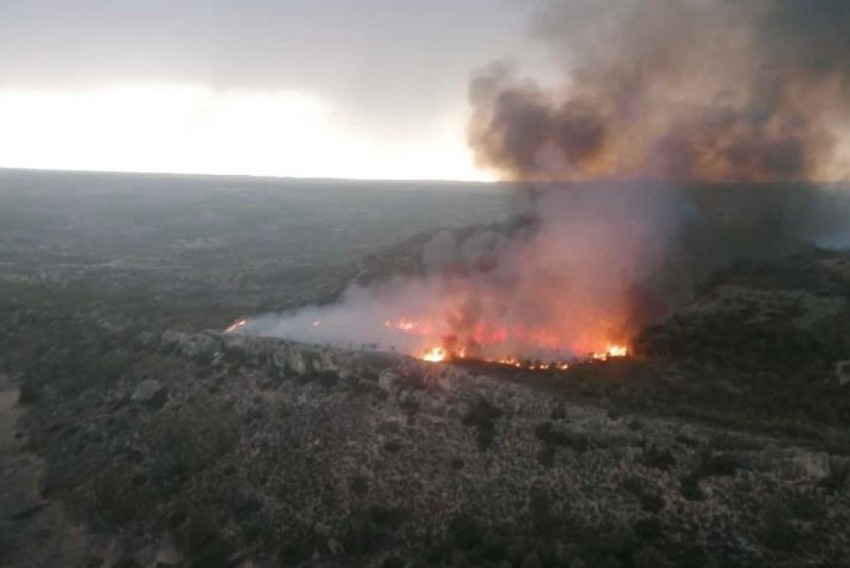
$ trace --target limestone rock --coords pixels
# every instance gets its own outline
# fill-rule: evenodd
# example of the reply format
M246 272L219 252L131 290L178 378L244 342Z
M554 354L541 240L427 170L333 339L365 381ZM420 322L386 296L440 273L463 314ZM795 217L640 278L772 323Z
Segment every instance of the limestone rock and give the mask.
M153 402L164 393L164 387L158 381L151 379L147 379L140 382L136 387L131 397L131 401L136 403L145 404Z
M390 370L387 370L382 372L379 376L379 385L382 389L386 391L390 391L394 389L398 384L401 378L401 376L395 372Z
M850 382L850 360L847 360L836 363L836 375L839 383L842 387Z

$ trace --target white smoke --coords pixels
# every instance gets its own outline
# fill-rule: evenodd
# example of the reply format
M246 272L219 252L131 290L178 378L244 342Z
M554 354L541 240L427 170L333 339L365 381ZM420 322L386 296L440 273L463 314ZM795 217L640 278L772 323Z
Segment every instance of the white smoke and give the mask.
M488 229L475 232L461 239L455 232L439 231L422 250L422 263L426 273L420 277L401 277L369 286L351 285L335 305L308 307L289 314L267 315L249 320L245 332L350 348L368 347L414 354L441 344L472 355L492 357L551 358L580 355L605 349L609 343L625 341L635 328L635 287L653 276L668 256L668 247L687 211L681 192L666 186L603 184L579 189L560 189L542 193L535 205L536 224L509 235Z

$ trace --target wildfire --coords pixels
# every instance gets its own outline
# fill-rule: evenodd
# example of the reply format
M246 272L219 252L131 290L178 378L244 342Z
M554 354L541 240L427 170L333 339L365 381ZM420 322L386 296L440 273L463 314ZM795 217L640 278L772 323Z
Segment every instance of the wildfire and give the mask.
M604 361L610 358L625 357L628 355L628 349L626 346L618 345L609 345L604 352L593 353L591 357L596 360Z
M447 358L448 354L447 350L442 347L437 347L428 349L422 354L420 358L425 361L435 363L443 362Z
M584 361L606 361L613 358L619 358L628 356L629 350L627 346L621 345L609 345L605 351L592 353L584 358L575 358L569 361L535 361L525 360L510 356L499 358L481 358L480 361L530 370L557 370L564 371L569 369L571 364ZM467 357L465 351L451 352L444 346L423 349L418 358L428 362L444 362L448 360L462 360Z
M237 331L243 327L247 324L247 320L243 319L239 319L235 321L235 322L225 329L225 333L233 333Z
M509 366L531 370L566 370L570 368L570 363L563 361L540 362L524 361L511 356L498 359L484 359L485 362Z
M386 320L383 325L388 329L394 330L409 334L424 336L433 335L436 331L429 321L416 321L405 318L401 318L394 320Z
M611 345L603 352L592 353L588 356L583 358L574 358L569 361L550 361L546 362L526 360L511 356L499 358L480 358L478 361L514 367L520 369L548 371L552 370L567 371L572 364L590 361L606 361L610 359L628 356L628 347L619 345ZM418 357L421 360L435 363L462 360L467 358L465 351L451 352L444 347L431 347L423 350Z
M451 333L447 333L432 321L400 317L384 321L384 327L402 334L422 337L425 345L415 352L420 360L431 362L459 361L467 359L531 370L566 370L576 363L591 361L604 361L614 358L629 356L629 348L623 344L611 343L602 351L586 351L587 355L562 358L565 354L582 352L574 346L565 345L563 340L546 329L530 329L520 324L512 328L491 326L481 323L475 325L467 339L462 339ZM516 345L537 348L539 352L538 358L524 358L514 355L496 355L500 352L510 351Z

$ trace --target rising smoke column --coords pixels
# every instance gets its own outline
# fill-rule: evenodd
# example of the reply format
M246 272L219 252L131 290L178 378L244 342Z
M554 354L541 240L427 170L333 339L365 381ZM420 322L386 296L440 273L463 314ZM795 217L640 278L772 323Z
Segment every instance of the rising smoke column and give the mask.
M496 63L476 73L469 92L474 111L468 137L479 164L513 180L582 180L603 178L738 182L820 180L840 178L848 172L836 157L838 138L850 115L850 4L844 0L755 0L741 3L724 0L647 0L614 4L603 2L598 25L587 24L585 31L577 30L572 17L575 3L564 0L549 5L538 31L564 65L564 84L548 89L534 81L522 79L510 64Z
M632 212L628 219L654 238L630 240L615 206L585 208L573 216L550 214L558 189L538 211L542 232L557 242L568 234L576 247L620 251L637 269L624 276L615 269L623 263L611 254L603 254L605 271L586 279L582 262L555 276L555 286L568 287L582 277L598 286L618 281L602 306L591 293L578 300L595 303L591 313L605 313L631 325L633 330L666 314L689 295L695 283L736 256L769 256L783 254L846 223L847 208L805 184L790 186L775 182L811 182L847 178L850 171L840 151L850 129L850 3L843 0L755 0L747 3L724 0L643 0L597 3L577 25L575 0L550 2L539 18L537 31L561 64L563 81L552 87L520 76L517 65L499 61L475 72L469 90L473 109L468 138L479 165L507 179L534 182L652 179L681 186L679 196L669 191L625 196ZM605 229L590 243L570 229L582 215L593 215ZM609 204L621 199L616 185L585 185L585 192L604 187ZM543 305L575 308L576 303L544 294L537 297ZM710 182L723 182L724 188L710 187Z
M426 274L363 287L352 284L337 305L308 308L294 314L252 320L249 331L315 342L393 346L411 353L440 342L448 351L473 356L534 358L601 351L610 343L629 342L641 329L687 299L697 281L738 255L761 257L782 254L848 223L848 205L804 182L842 177L839 145L850 116L850 3L845 0L671 0L595 1L605 9L576 28L573 0L550 3L538 31L563 61L564 81L553 88L522 78L511 64L497 63L476 72L469 91L473 109L469 130L469 142L480 165L508 179L530 182L582 181L578 184L528 183L541 190L533 211L535 219L525 230L494 236L474 235L476 253L470 255L452 235L438 235L422 255Z
M634 308L634 297L648 298L637 284L651 280L667 258L671 236L677 233L687 203L679 189L666 186L605 184L588 191L583 187L542 193L535 203L536 220L513 231L482 229L461 239L448 232L437 233L422 251L423 275L398 277L364 286L351 284L335 305L306 308L284 317L272 316L249 319L246 332L341 346L375 345L415 354L439 345L456 355L462 353L469 357L500 359L508 357L555 359L604 351L611 344L624 344L649 315Z

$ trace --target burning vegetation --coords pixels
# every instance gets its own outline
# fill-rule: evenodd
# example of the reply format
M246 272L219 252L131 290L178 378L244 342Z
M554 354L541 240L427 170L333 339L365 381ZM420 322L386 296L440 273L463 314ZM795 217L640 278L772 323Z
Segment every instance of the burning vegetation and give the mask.
M225 333L236 333L247 325L247 320L240 318L232 323L232 324L225 329Z
M564 354L569 352L568 347L558 348L557 343L549 344L556 347L549 351L549 358L543 359L520 358L513 355L495 355L507 345L514 344L516 339L524 337L525 333L522 326L514 330L502 329L488 334L482 323L474 335L462 340L456 336L437 336L435 330L439 327L429 322L419 322L403 318L394 321L386 320L383 326L397 336L387 348L395 351L398 343L410 343L401 338L416 337L415 343L422 346L408 350L409 354L423 361L434 363L473 361L503 365L530 370L567 370L572 363L592 361L606 361L612 358L625 357L629 355L629 349L626 345L608 344L603 350L573 355L568 358L555 358L555 354ZM244 330L250 323L244 319L239 319L225 329L225 334L238 333ZM543 336L542 332L531 333L531 342ZM384 343L376 343L368 346L374 348L386 348ZM320 321L313 321L312 328L319 327Z
M503 329L488 336L480 330L477 336L480 340L475 342L474 346L460 343L456 337L447 337L435 339L424 336L423 340L436 343L436 345L424 348L419 353L415 354L420 360L436 363L469 360L476 360L532 370L568 369L571 362L560 360L540 360L520 359L510 355L504 356L496 359L488 358L484 353L483 346L490 345L498 346L502 343L508 343L511 335L510 330ZM629 352L628 346L620 345L608 345L604 351L588 353L585 357L573 357L572 361L587 360L605 361L610 358L627 356ZM385 325L389 328L404 333L416 333L420 330L431 328L408 320L400 320L396 322L386 321ZM523 329L519 328L515 331L517 335L522 336Z
M683 188L672 185L602 183L572 187L556 187L540 193L534 200L534 220L511 227L487 227L466 231L437 233L421 248L420 272L350 285L334 304L307 307L288 314L262 316L235 323L232 330L347 348L395 351L430 361L475 360L539 369L563 366L582 360L601 361L629 354L643 328L662 319L691 297L696 283L738 255L772 256L793 250L805 241L819 238L846 220L847 208L831 195L803 186L722 186Z
M566 365L575 360L604 360L627 355L642 329L667 317L675 307L692 298L695 283L737 256L769 257L793 251L803 242L818 240L847 222L847 204L836 207L834 198L797 181L838 179L846 175L841 135L850 107L850 10L845 2L820 0L805 4L786 0L765 0L744 5L720 1L656 0L623 4L613 12L605 2L604 19L581 33L571 28L570 3L551 3L539 29L567 73L560 85L552 88L521 78L509 65L498 63L475 74L469 91L474 111L469 126L469 143L480 165L535 189L535 197L526 221L510 228L483 228L464 236L446 231L435 235L421 252L421 273L364 285L352 284L335 305L307 308L288 315L256 318L238 329L310 342L401 351L428 361L479 360L532 368Z

